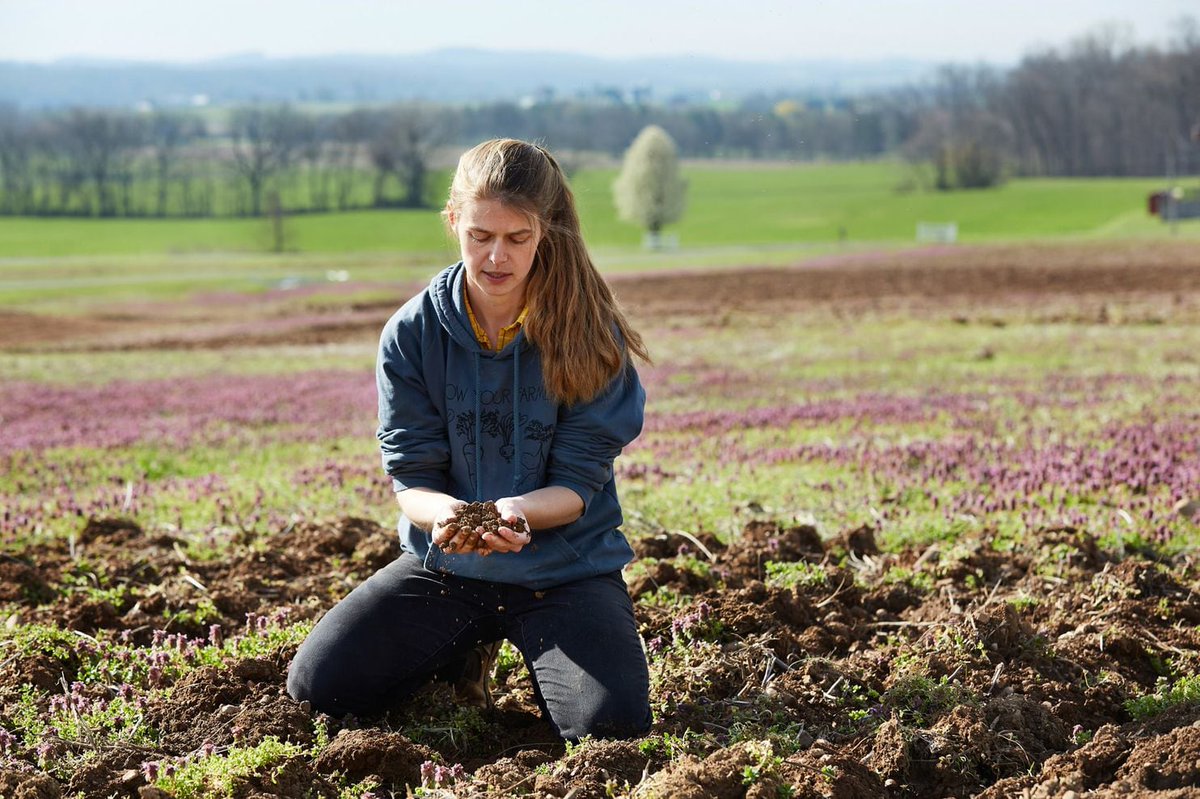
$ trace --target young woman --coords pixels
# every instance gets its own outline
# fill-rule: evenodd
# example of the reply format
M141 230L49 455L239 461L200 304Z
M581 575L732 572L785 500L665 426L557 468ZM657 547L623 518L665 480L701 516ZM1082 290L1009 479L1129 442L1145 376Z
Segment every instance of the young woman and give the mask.
M490 705L487 683L498 641L509 639L524 656L541 707L562 738L637 736L650 727L647 666L621 569L631 558L613 477L613 459L642 429L644 394L631 357L648 358L642 340L625 319L584 247L572 193L555 159L537 145L506 139L483 142L460 157L443 217L461 247L462 261L436 274L428 287L401 308L383 328L377 368L382 465L392 478L400 508L402 556L360 585L322 618L296 655L287 679L290 694L329 714L371 714L393 706L435 677L456 682L456 690L468 700ZM493 500L505 524L486 532L457 524L456 515L466 502Z

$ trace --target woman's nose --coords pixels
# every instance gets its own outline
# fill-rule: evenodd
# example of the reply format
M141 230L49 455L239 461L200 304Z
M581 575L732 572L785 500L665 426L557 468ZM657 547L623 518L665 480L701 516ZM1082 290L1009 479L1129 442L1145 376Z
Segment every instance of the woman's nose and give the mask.
M505 247L501 243L497 243L492 247L490 258L493 263L499 264L507 260L508 260L508 255Z

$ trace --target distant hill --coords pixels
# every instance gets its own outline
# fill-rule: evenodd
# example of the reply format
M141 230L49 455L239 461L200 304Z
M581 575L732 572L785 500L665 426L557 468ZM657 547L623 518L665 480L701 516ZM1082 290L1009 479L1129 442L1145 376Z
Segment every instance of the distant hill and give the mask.
M49 108L75 105L125 107L147 104L169 107L203 104L224 105L251 101L353 103L421 100L451 103L580 97L638 97L652 101L732 99L755 93L791 92L806 97L838 97L912 83L932 74L935 63L908 59L885 59L868 61L782 60L732 61L698 56L614 59L554 52L505 53L480 50L457 49L402 56L335 56L276 59L249 54L184 65L77 58L45 64L0 61L0 101L28 108Z

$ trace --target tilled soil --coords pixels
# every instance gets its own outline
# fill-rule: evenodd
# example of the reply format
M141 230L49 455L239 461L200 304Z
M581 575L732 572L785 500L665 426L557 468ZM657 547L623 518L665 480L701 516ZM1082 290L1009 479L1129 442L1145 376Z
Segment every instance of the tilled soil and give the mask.
M0 797L162 796L147 784L147 769L273 740L296 745L289 756L232 781L233 796L337 797L341 785L362 781L377 796L406 796L422 785L428 796L635 797L1200 797L1200 702L1194 698L1147 714L1144 703L1170 674L1196 673L1200 650L1200 574L1193 556L1104 549L1094 529L1040 529L1016 544L987 529L946 544L882 553L869 526L822 539L811 527L752 523L726 545L699 531L642 538L627 576L651 665L655 723L650 735L635 741L588 741L566 748L539 716L527 672L510 662L499 670L494 711L455 707L448 686L432 685L403 710L374 718L332 720L287 697L285 680L295 641L156 678L139 699L139 722L154 731L153 744L113 746L83 730L70 740L0 741ZM47 640L0 648L0 728L54 703L114 697L121 688L84 675L87 647L114 639L161 654L165 635L180 648L298 620L314 620L398 552L394 531L363 519L301 522L259 537L230 532L221 558L196 559L181 538L114 518L83 520L73 539L48 542L0 557L0 600L16 610L4 622L14 630L35 622L69 631L73 646ZM924 253L852 254L790 268L617 277L613 288L633 314L720 321L719 309L770 313L783 300L818 313L865 313L905 306L988 324L997 303L1010 315L1025 295L1040 297L1027 312L1047 321L1200 321L1200 276L1193 246L947 248ZM128 313L64 320L0 313L0 350L222 346L247 343L234 316L188 320L186 331ZM348 317L293 320L252 343L302 343L374 338L391 308L356 307ZM86 756L65 780L48 776L55 758ZM125 590L109 593L87 590L96 573Z
M766 797L790 787L793 797L950 796L1176 795L1200 781L1200 704L1184 704L1142 721L1132 718L1124 703L1153 692L1168 663L1192 666L1200 650L1200 577L1191 561L1106 552L1086 530L1049 529L1001 556L990 533L948 544L881 554L868 527L822 541L813 528L754 523L727 546L706 535L665 534L639 541L629 583L652 666L656 719L651 736L635 741L591 741L566 749L538 716L526 672L516 667L500 675L495 712L454 707L444 686L432 686L403 711L372 719L333 721L288 698L284 682L293 647L190 671L145 702L143 722L159 732L155 748L102 748L64 785L39 771L35 754L14 746L0 771L5 796L134 796L146 785L141 764L275 737L318 754L297 756L238 787L236 795L337 796L336 779L373 780L379 796L433 783L429 764L441 764L444 795ZM86 524L74 544L45 545L0 565L0 596L25 597L12 624L42 621L97 637L118 633L149 641L162 610L187 611L211 600L226 635L236 635L256 618L285 611L293 618L316 618L359 579L395 555L394 533L362 519L296 527L237 545L220 562L187 563L171 535L147 535L131 523L111 518ZM0 664L0 723L13 718L26 684L45 692L41 701L78 677L79 659L71 651L9 654ZM81 600L64 583L80 557L126 579L130 590L121 604ZM166 632L204 635L184 624ZM334 736L326 746L314 746L321 733Z

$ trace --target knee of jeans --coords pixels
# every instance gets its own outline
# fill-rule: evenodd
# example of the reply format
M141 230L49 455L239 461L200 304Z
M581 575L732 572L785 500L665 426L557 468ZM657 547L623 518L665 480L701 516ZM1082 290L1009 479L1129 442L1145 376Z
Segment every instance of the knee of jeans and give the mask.
M312 701L316 693L313 689L313 675L306 662L299 657L295 657L290 665L287 674L286 686L289 696L296 701Z
M297 702L307 701L314 710L332 715L340 715L345 712L337 698L339 691L331 678L333 669L321 669L318 664L303 656L303 649L290 664L287 676L287 692Z
M584 737L621 739L640 737L649 731L651 724L651 713L648 702L644 699L634 701L622 700L618 697L608 697L608 701L596 702L588 706L578 708L558 726L560 735L564 740L575 742Z

